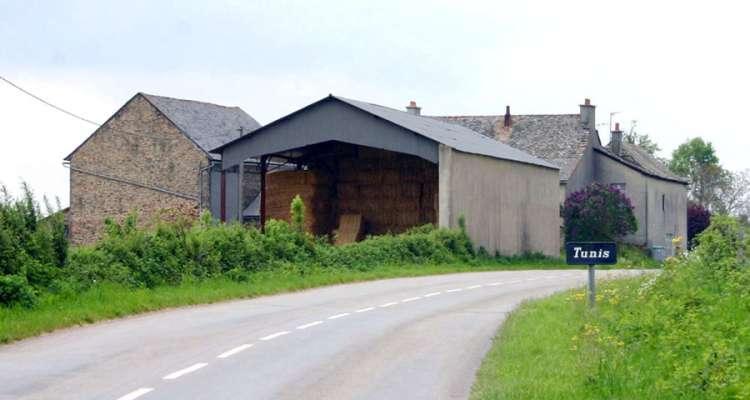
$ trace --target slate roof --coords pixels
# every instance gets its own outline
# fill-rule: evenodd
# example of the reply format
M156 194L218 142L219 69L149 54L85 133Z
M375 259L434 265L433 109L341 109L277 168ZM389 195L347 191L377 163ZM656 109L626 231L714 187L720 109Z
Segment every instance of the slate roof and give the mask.
M218 147L241 136L238 129L242 128L245 135L261 126L257 121L238 107L229 107L208 103L190 100L180 99L141 93L147 100L172 122L199 147L215 159L220 159L219 155L209 153L211 149Z
M557 115L511 115L511 129L504 128L504 115L456 116L434 116L430 118L462 126L480 133L486 137L494 139L547 161L559 167L561 181L567 181L585 152L592 135L582 125L578 114L561 114Z
M546 167L556 169L560 169L557 165L501 142L492 139L473 130L457 124L445 122L435 118L415 115L402 111L379 105L337 96L329 96L335 99L430 139L446 145L459 151Z
M639 146L624 141L621 145L621 151L619 155L615 154L611 149L611 143L605 147L599 146L594 149L610 157L626 164L648 175L659 178L685 184L690 183L687 179L672 173L664 163L653 156Z

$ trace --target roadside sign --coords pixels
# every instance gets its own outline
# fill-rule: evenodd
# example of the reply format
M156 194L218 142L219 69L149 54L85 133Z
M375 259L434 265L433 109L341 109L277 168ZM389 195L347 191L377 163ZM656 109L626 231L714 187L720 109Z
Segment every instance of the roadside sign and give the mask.
M566 244L566 260L568 265L607 265L616 264L617 260L617 251L616 244L612 242L570 242Z
M570 242L566 244L566 261L568 265L588 265L588 288L589 306L594 307L596 298L595 291L595 265L607 265L616 264L617 260L617 251L616 244L612 242Z

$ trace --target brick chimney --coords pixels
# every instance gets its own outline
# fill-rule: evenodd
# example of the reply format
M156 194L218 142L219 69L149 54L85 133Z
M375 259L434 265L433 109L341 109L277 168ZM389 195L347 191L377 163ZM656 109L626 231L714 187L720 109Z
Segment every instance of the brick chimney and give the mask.
M611 151L617 155L621 155L622 142L623 138L623 133L620 129L619 123L615 123L615 127L613 131L611 131L610 147Z
M590 99L586 98L584 104L580 105L580 115L581 123L582 127L589 130L589 133L595 134L596 130L595 123L596 125L595 116L595 106L591 104Z
M421 107L418 107L415 101L410 101L409 105L406 107L406 111L411 114L413 115L417 115L417 116L421 115Z
M504 117L503 127L506 128L510 128L512 123L510 111L510 106L508 105L506 105L506 109Z

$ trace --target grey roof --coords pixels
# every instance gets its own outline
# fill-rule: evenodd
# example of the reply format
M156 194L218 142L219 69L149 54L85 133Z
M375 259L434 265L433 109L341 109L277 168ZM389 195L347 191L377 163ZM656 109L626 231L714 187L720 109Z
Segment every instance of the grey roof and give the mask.
M546 167L556 169L560 168L556 165L551 163L476 132L460 125L444 122L434 118L415 115L399 110L361 101L349 99L337 96L331 96L338 100L430 139L446 145L459 151Z
M212 149L220 146L240 136L238 129L242 128L244 133L248 133L261 126L257 121L238 107L229 107L197 101L172 98L141 93L147 100L171 121L200 148L207 153ZM219 154L210 154L216 159L220 158Z
M664 163L650 154L640 146L623 141L621 145L621 151L619 155L614 153L611 149L611 143L604 147L596 147L597 150L634 168L648 175L659 178L686 184L689 182L686 178L672 173Z
M560 168L560 177L561 181L567 181L585 152L592 135L582 126L579 114L561 114L557 115L511 115L511 129L504 127L504 115L454 116L436 116L430 117L438 120L462 126L480 133L486 137L494 139L554 164Z

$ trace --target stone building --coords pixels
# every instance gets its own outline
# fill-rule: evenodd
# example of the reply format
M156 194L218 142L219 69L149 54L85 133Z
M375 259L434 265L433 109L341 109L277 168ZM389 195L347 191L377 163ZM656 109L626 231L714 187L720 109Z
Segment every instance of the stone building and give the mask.
M105 217L120 219L132 211L138 212L140 223L147 224L160 214L165 218L176 215L197 215L201 209L209 209L217 216L221 214L220 199L227 174L237 173L230 170L222 173L220 156L208 151L259 127L258 122L238 107L228 107L202 102L137 93L69 155L64 158L70 169L70 196L69 233L72 244L91 243L101 236ZM246 198L252 198L258 192L257 173L251 165L244 168L246 176L243 188Z
M511 115L509 106L502 115L437 116L433 118L463 126L545 160L560 167L560 203L570 194L594 182L617 185L630 197L635 208L635 215L638 221L638 231L624 239L628 242L653 249L658 257L663 247L666 256L672 253L671 239L678 236L686 239L687 221L687 180L674 174L660 161L638 146L623 141L623 134L617 125L611 135L609 144L603 145L596 128L595 107L587 98L577 114Z

